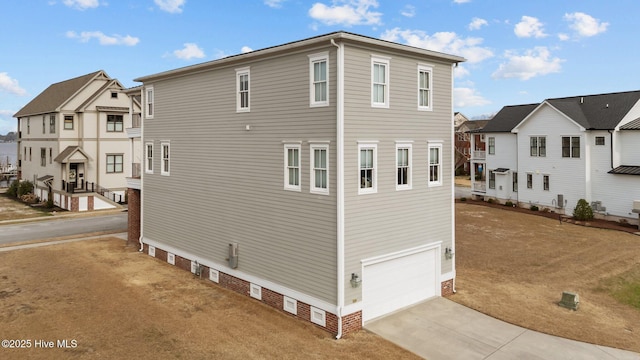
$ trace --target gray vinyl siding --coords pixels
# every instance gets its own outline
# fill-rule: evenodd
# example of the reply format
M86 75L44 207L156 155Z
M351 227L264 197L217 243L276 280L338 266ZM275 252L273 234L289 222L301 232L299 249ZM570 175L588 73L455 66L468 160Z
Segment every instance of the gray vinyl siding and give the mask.
M361 260L402 250L442 240L442 249L452 246L452 223L451 166L452 143L451 64L440 62L436 59L410 57L347 46L345 54L345 277L345 303L349 304L356 300L361 300L361 288L353 289L348 281L351 273L361 273ZM358 141L377 140L377 194L358 195L359 174L358 163ZM371 107L371 55L390 56L390 105L388 109ZM412 190L396 191L396 141L412 140ZM433 66L433 111L417 111L418 63ZM442 164L443 186L428 187L428 140L442 141ZM452 263L443 256L441 273L452 272Z
M144 237L208 259L225 266L229 242L239 243L239 271L271 281L335 304L337 299L336 244L336 80L335 46L312 49L268 60L262 60L146 84L154 86L155 104L154 118L144 123L144 142L154 142L154 174L144 174L143 205L144 216L143 231ZM330 106L309 108L309 55L330 50ZM311 194L309 180L310 168L309 151L309 141L329 141L329 195ZM284 141L301 142L301 192L284 190ZM236 113L236 68L250 66L250 113ZM160 176L161 146L162 141L170 142L170 176ZM245 130L246 125L253 127L250 131Z

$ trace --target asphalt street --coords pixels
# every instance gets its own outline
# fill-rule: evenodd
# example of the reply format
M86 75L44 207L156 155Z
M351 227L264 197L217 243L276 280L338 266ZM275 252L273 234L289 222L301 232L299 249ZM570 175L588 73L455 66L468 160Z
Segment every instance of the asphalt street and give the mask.
M127 231L127 212L122 213L84 217L79 217L51 219L25 222L24 223L0 225L0 244L4 244L25 241L36 240L81 234L87 233Z

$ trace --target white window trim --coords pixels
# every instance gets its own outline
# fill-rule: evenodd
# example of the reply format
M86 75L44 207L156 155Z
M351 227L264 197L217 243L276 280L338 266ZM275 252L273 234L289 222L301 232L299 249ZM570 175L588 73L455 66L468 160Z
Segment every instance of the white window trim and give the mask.
M371 106L377 108L389 108L390 98L389 100L390 88L390 80L389 76L390 72L390 58L386 57L376 56L372 56L371 59ZM374 66L376 63L385 65L385 81L384 102L380 103L374 101Z
M155 110L155 94L154 87L152 86L146 86L145 89L144 94L145 100L144 111L146 120L147 119L152 119L154 118ZM151 103L149 100L148 94L150 90L151 92L152 96ZM151 105L151 114L149 114L148 109L149 109L149 105Z
M320 53L314 54L308 56L309 60L309 66L310 88L310 107L315 107L328 106L329 104L330 85L329 78L329 56L328 52L324 52ZM326 62L327 79L326 77L326 101L315 101L314 70L314 63L324 61Z
M161 175L165 176L169 176L170 175L171 165L171 155L170 142L161 142L160 151L161 164L160 165ZM164 147L167 146L168 148L169 158L168 156L169 171L165 171L164 160Z
M310 144L310 192L313 193L327 195L329 194L330 168L330 161L329 157L330 155L329 148L329 144ZM315 187L315 155L314 153L316 149L322 150L326 150L326 168L327 184L326 188L319 188Z
M548 174L543 174L542 178L542 182L543 186L542 187L543 191L550 191L550 175ZM545 178L547 178L547 180L546 189L545 187Z
M417 89L418 95L417 93L418 101L418 110L423 111L432 111L433 109L432 101L433 97L433 67L429 65L419 64L418 67L418 76L417 83L418 91ZM420 72L429 72L428 91L428 106L421 106L420 103Z
M236 73L236 112L250 112L251 98L251 86L250 71L250 67L244 67L242 68L235 69ZM247 79L248 87L247 91L248 95L248 106L243 108L241 106L240 82L240 76L247 75Z
M412 162L412 144L407 142L397 142L396 145L396 172L395 170L396 176L396 183L395 181L397 191L406 190L412 190L412 171L413 167ZM398 168L399 167L397 154L399 149L408 149L408 162L407 181L407 185L398 185Z
M428 145L427 161L428 169L427 167L428 175L428 187L434 187L443 185L443 154L443 146L442 142L429 142ZM430 158L431 148L439 148L438 155L438 181L432 181L430 167L431 167Z
M527 189L533 189L534 180L533 177L533 173L529 172L527 172L525 177ZM531 177L531 181L530 183L529 180L529 176ZM530 186L529 187L529 183L532 185Z
M357 169L358 193L359 195L377 193L377 177L378 173L377 158L377 141L364 141L358 142L357 163ZM361 180L360 176L361 166L360 159L361 161L361 153L360 155L362 149L373 149L373 165L372 184L372 188L361 188Z
M302 157L301 147L301 143L285 143L284 146L284 160L283 164L284 172L284 189L294 191L301 191L302 169L302 162L301 155ZM298 185L289 185L288 152L289 149L298 149L298 170L299 168L298 176L299 178Z
M145 154L144 167L145 173L149 174L153 174L154 170L153 157L153 142L146 142L145 145ZM151 146L151 157L149 157L149 146ZM149 164L149 159L151 162L151 168L150 170L148 166Z

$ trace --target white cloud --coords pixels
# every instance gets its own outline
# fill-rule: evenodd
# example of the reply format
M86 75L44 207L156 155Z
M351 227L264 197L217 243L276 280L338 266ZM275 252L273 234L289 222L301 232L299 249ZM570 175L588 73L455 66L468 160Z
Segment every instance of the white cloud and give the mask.
M275 8L279 8L283 5L281 4L287 0L264 0L264 4L270 7Z
M528 16L522 16L521 21L516 25L514 29L514 33L519 37L530 37L541 38L547 36L544 32L543 25L537 18Z
M453 0L454 3L462 4L463 3L467 3L471 1L472 0Z
M570 39L569 35L563 33L559 33L558 35L558 39L562 41L566 41Z
M415 16L415 7L412 5L406 5L400 12L403 16L411 18Z
M326 25L343 25L349 27L355 25L377 25L381 24L381 19L382 13L371 11L370 8L377 8L379 5L376 0L333 0L332 5L328 6L322 3L315 3L308 12L310 17Z
M26 90L20 87L18 81L10 77L5 71L0 74L0 90L14 95L23 96L27 95Z
M485 19L477 18L473 17L472 21L468 26L469 30L477 30L481 28L482 26L486 26L489 24L488 23Z
M182 13L183 9L182 8L187 0L154 0L155 4L162 10L169 13Z
M203 50L195 43L184 43L183 49L173 51L173 55L177 58L185 60L188 60L196 58L204 58L205 54Z
M140 41L139 38L130 36L130 35L123 36L116 34L108 36L101 32L97 31L82 32L79 34L73 31L69 31L65 34L68 38L77 39L81 42L87 42L94 38L98 39L99 43L102 45L117 45L134 46Z
M606 31L609 23L598 20L587 14L580 12L573 13L564 15L564 20L570 22L569 27L575 31L579 36L586 37L590 37Z
M91 8L95 8L99 6L100 4L98 0L63 0L63 4L69 7L75 8L79 10L85 10Z
M500 65L498 69L492 74L492 78L497 79L502 79L515 78L523 80L527 80L535 77L559 72L561 69L561 64L564 60L557 58L552 58L549 50L545 47L536 47L533 49L527 50L524 55L520 55L514 52L510 51L505 52L505 56L508 61Z
M16 120L12 116L17 111L0 110L0 134L4 135L8 133L17 131L17 124Z
M459 87L453 89L453 93L454 107L457 108L480 106L491 104L491 102L480 95L475 89L468 87Z
M253 49L247 46L243 46L241 49L242 54L243 53L247 53L253 51Z
M465 57L469 63L477 63L494 56L493 52L487 48L479 46L484 40L481 38L462 38L453 32L441 32L435 33L431 36L420 30L402 30L398 28L385 31L380 37L385 40L397 42L401 39L405 44L426 49Z

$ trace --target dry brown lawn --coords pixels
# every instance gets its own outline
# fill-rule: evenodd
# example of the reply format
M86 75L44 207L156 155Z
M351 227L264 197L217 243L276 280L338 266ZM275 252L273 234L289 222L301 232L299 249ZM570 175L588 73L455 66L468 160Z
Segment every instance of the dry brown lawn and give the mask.
M539 216L524 214L503 209L458 203L456 207L456 293L451 300L511 323L542 332L576 340L640 352L640 310L616 301L610 293L619 279L640 275L640 236L618 231L592 228L565 223ZM563 291L577 292L580 300L578 312L557 306Z
M367 331L360 331L339 340L312 324L301 321L244 296L216 286L210 282L124 246L123 239L107 238L0 253L0 339L31 339L31 349L0 349L1 359L254 359L414 359L418 357ZM35 340L55 341L64 339L76 341L76 348L35 349Z
M40 211L22 203L5 196L5 188L0 193L0 221L9 220L32 218L46 216L50 214Z

